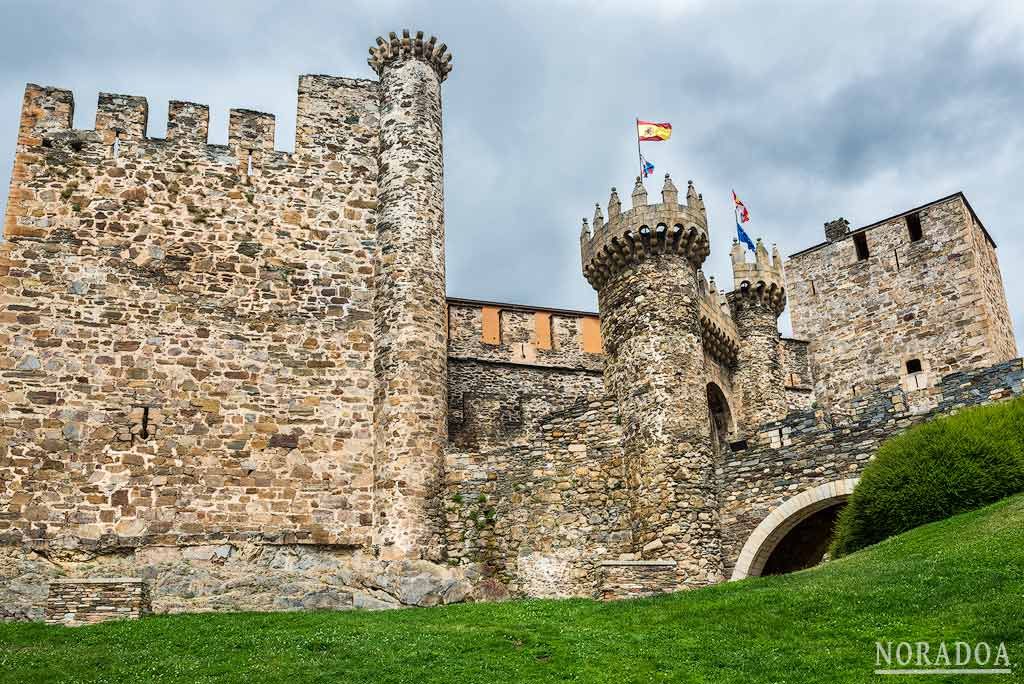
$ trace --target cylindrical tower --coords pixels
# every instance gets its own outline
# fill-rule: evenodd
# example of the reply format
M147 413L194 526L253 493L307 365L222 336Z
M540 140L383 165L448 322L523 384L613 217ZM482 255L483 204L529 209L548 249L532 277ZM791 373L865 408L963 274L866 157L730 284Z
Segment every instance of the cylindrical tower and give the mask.
M605 379L606 389L617 399L623 432L626 474L630 490L635 551L647 559L675 559L679 586L700 586L722 580L722 569L717 498L703 353L698 270L709 252L706 212L691 183L686 205L679 204L677 189L666 175L661 204L647 205L647 194L639 178L632 194L633 208L623 213L613 188L606 224L596 211L592 233L585 226L581 241L584 276L599 293L602 335L606 350Z
M368 61L380 78L380 130L377 227L378 256L374 313L376 393L375 397L374 546L381 558L436 558L440 549L438 498L446 433L447 321L445 283L441 84L451 70L451 56L444 44L404 31L402 37L378 38Z
M743 415L743 428L749 434L765 423L783 418L787 412L783 367L777 320L786 304L782 260L776 247L771 258L760 239L757 240L754 263L747 262L745 248L734 239L731 251L735 290L727 295L740 340L733 383L740 395Z

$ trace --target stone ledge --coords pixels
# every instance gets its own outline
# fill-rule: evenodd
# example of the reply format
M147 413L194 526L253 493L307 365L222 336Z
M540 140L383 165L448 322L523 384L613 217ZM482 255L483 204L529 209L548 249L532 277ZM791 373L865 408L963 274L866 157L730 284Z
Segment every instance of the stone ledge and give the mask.
M114 578L68 578L51 580L48 584L55 585L94 584L121 584L126 583L141 584L146 581L141 578L116 577Z
M613 560L609 561L600 561L598 564L599 567L657 567L674 568L678 563L673 560Z

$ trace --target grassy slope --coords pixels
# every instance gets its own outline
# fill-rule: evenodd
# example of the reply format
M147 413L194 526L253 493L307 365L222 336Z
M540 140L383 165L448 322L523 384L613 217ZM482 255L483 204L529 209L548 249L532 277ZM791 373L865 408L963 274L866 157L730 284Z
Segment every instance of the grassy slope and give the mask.
M373 613L210 614L160 617L72 629L31 624L0 624L0 681L333 682L615 682L858 682L890 679L873 676L876 640L952 640L1006 642L1015 675L986 677L984 681L1006 681L1022 675L1024 660L1024 494L896 537L819 569L773 578L760 578L654 599L614 603L540 600ZM943 677L929 676L927 682L945 681ZM970 681L961 675L947 681Z

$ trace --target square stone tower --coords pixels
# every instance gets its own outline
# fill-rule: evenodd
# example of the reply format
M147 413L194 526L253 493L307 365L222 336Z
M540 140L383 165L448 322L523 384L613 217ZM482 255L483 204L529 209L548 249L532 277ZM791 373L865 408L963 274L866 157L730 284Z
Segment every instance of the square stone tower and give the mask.
M825 224L825 242L791 256L785 266L794 337L809 340L817 400L832 407L871 389L901 386L911 395L911 401L927 404L939 379L949 373L983 367L1015 358L1017 351L994 242L961 192L852 231L844 218Z

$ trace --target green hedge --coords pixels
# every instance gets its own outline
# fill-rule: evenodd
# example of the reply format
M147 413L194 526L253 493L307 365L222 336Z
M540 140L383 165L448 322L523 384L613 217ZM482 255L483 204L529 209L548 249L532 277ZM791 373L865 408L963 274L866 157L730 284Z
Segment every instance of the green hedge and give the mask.
M973 408L919 425L886 441L866 468L846 507L840 515L831 549L832 557L842 556L918 526L985 505L1024 490L1024 397L1008 402Z

